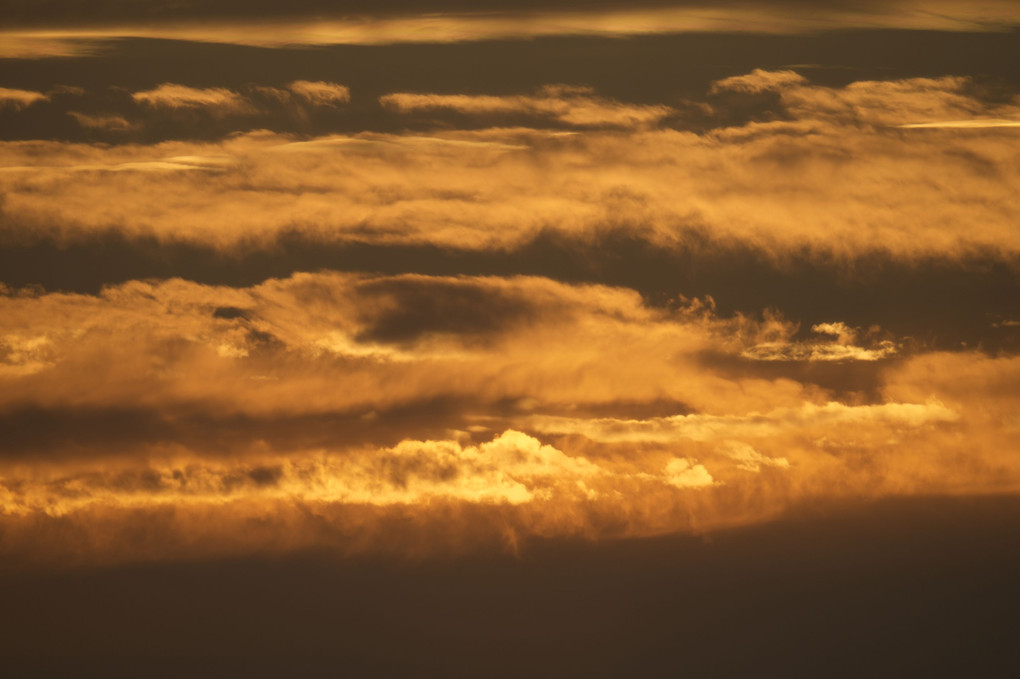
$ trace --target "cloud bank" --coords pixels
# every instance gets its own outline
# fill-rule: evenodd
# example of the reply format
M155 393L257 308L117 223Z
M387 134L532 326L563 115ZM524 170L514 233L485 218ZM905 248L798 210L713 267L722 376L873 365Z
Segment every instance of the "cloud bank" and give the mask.
M807 65L718 74L697 93L671 89L650 95L557 79L543 86L385 86L320 70L281 69L251 82L209 74L109 83L2 90L4 120L53 133L0 141L0 428L0 556L22 564L114 563L324 550L339 554L438 554L517 549L531 538L627 538L758 523L822 502L865 502L875 498L1016 493L1020 476L1015 454L1020 374L1015 295L1020 279L1015 139L1020 100L1008 86L961 75L837 79Z
M6 554L38 563L131 561L157 553L184 558L324 547L338 553L467 551L496 544L510 551L527 536L623 537L714 528L764 520L809 501L939 493L1014 492L1020 472L1009 443L1017 434L1017 357L934 352L849 362L880 366L875 391L853 393L809 379L802 366L833 363L808 351L793 351L779 374L758 370L777 363L746 358L747 349L782 336L795 345L795 326L776 318L720 317L704 302L668 309L651 307L632 291L602 286L570 286L540 278L386 277L324 273L299 275L249 288L211 287L178 280L113 286L97 296L8 291L2 301L0 416L8 433L0 458L0 523ZM437 540L402 545L385 526L396 519ZM855 330L836 320L815 331L847 343L865 341ZM128 537L137 521L149 526L160 542L132 543Z

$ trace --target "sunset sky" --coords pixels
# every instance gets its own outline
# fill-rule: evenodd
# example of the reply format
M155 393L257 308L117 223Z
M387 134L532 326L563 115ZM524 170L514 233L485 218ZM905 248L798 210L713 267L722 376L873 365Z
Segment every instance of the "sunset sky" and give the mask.
M241 676L666 676L976 676L1010 676L1020 600L1020 278L1020 5L1014 0L760 0L740 2L584 0L0 0L0 602L0 650L24 676Z

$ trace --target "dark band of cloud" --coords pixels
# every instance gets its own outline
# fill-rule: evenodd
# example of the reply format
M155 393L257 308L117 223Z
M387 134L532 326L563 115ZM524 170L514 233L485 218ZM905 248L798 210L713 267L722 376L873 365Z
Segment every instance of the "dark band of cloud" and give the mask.
M541 276L568 283L605 283L634 289L653 304L665 305L678 296L693 298L712 296L720 313L757 313L774 308L807 327L834 317L865 327L876 324L928 346L957 348L963 345L990 350L1020 351L1017 328L1001 323L1020 315L1020 263L989 253L960 260L935 258L907 263L879 253L849 259L821 257L811 252L778 261L754 248L712 243L699 230L692 230L677 248L664 248L626 231L609 229L597 238L573 239L554 232L543 233L514 249L482 252L425 245L388 245L352 242L324 243L295 234L284 236L269 246L229 253L186 243L163 243L151 238L128 238L114 231L61 245L51 241L6 244L0 251L4 283L15 288L38 286L45 290L97 294L102 288L136 279L180 278L206 284L243 287L305 271L329 270L387 274ZM375 333L400 337L398 326L382 325ZM437 314L435 323L451 320L448 315ZM901 308L911 308L912 314L904 317Z

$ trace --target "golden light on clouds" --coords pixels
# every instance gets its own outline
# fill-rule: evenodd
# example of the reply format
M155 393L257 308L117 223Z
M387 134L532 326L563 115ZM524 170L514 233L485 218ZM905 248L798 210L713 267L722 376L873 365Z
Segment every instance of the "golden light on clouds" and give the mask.
M566 36L625 37L683 33L803 34L839 29L892 29L926 31L995 32L1017 25L1015 6L1008 0L968 3L951 0L921 3L905 0L886 3L837 6L755 7L753 3L680 7L530 11L491 11L401 14L261 20L240 17L233 20L180 21L166 20L156 23L121 23L83 27L27 28L2 32L4 48L0 54L10 58L87 55L105 41L127 38L163 39L273 47L337 45L388 45L406 43L453 43Z
M649 307L633 292L609 287L564 285L540 278L439 278L303 274L249 288L215 288L178 280L107 287L99 296L8 292L2 300L2 410L18 434L0 473L7 553L26 550L32 526L58 522L77 536L70 546L46 545L37 557L99 561L140 558L141 553L116 539L129 517L147 516L173 535L199 534L186 553L223 554L317 546L339 551L396 550L382 529L367 528L357 541L323 535L313 524L352 512L372 526L398 511L430 532L440 507L449 532L440 549L470 550L489 512L499 516L493 538L507 550L525 536L635 536L761 521L810 499L908 494L1016 491L1020 470L1009 444L1017 435L1017 359L969 353L897 355L885 339L870 350L854 343L869 341L840 321L813 328L847 351L837 354L816 339L796 340L787 321L721 317L701 302L670 310ZM832 399L833 389L757 373L756 364L881 364L878 392ZM257 516L295 532L281 543L224 537ZM651 417L616 417L599 414L665 399L683 412ZM47 411L70 437L33 437L23 430ZM217 521L197 529L192 523L213 514ZM718 370L725 361L738 371L727 376ZM760 355L764 345L784 356Z
M952 67L934 59L931 44L1008 44L1018 22L1013 3L800 3L529 9L487 5L473 13L388 11L340 18L217 5L215 15L174 5L164 21L143 21L140 7L91 22L40 18L24 7L0 38L12 74L0 89L0 269L0 556L33 567L323 552L407 556L513 552L532 539L625 539L759 525L821 503L864 503L880 498L1016 494L1020 489L1019 200L1020 91L1007 66ZM907 39L924 54L895 68L886 62Z

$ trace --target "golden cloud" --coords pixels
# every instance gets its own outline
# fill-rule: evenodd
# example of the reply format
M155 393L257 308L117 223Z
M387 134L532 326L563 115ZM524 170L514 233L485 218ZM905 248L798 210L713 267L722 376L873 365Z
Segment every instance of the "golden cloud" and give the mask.
M795 409L780 409L767 413L753 413L737 416L722 416L695 414L648 420L620 420L608 418L585 420L562 417L537 416L529 420L530 427L537 431L554 434L580 434L593 440L606 442L645 441L667 442L683 440L708 441L723 438L766 437L791 428L801 431L875 422L916 427L935 422L950 422L958 419L958 414L936 401L925 404L889 403L879 405L851 406L839 403L821 405L807 404Z
M1005 141L1013 128L983 127L963 136L950 129L909 130L896 127L924 120L1010 114L1012 104L989 105L972 95L964 78L855 83L839 89L792 83L782 86L778 95L795 119L717 128L700 134L669 129L579 130L572 132L512 129L401 134L366 133L303 139L266 132L245 133L214 143L172 142L104 147L38 141L4 143L0 182L8 217L21 223L49 225L40 232L68 240L106 229L233 250L243 243L271 243L282 234L300 232L312 240L415 244L478 249L509 249L550 231L585 239L609 227L627 230L654 244L669 247L693 228L722 243L745 243L781 259L793 251L848 255L881 252L907 258L936 256L954 258L981 251L1020 252L1010 187L1020 180ZM438 106L474 112L532 109L575 125L629 125L642 118L588 93L560 89L523 97L395 94L383 99L398 107ZM201 169L217 176L181 173L156 179L144 173L122 172L115 180L94 171L105 169ZM238 94L198 89L193 102L234 102ZM68 171L89 170L71 180ZM216 160L179 162L179 158Z
M297 80L287 85L290 92L316 106L329 106L333 107L350 102L350 90L345 86L330 82Z
M14 29L0 33L1 55L11 58L36 58L42 56L77 56L97 50L96 42L128 37L181 40L272 47L343 44L376 45L411 43L449 43L572 35L617 37L680 33L734 33L799 34L842 29L884 29L986 32L1007 30L1017 24L1015 7L1010 0L991 0L977 4L948 0L926 3L923 10L910 0L900 0L881 4L799 7L796 12L779 12L767 7L707 5L703 6L563 11L370 16L265 21L163 22L156 24L115 25L86 28Z
M33 91L0 87L0 108L5 108L22 109L35 103L48 100L48 96L42 93Z
M470 115L501 114L519 114L553 118L567 124L583 127L593 126L638 127L653 124L674 113L669 107L658 105L627 105L597 97L591 89L550 84L535 96L448 95L400 93L388 94L379 99L383 106L402 112L437 110L448 110Z
M633 290L605 285L572 285L540 277L373 275L319 271L234 287L177 280L131 280L91 295L0 287L0 555L11 558L122 561L326 548L349 552L453 550L532 536L631 537L762 521L814 500L926 494L1016 492L1019 488L1020 358L977 351L931 352L923 343L827 314L803 329L777 312L719 314L710 299L653 304ZM987 104L959 77L815 86L795 74L757 72L716 83L717 109L731 92L778 99L790 119L717 127L701 133L652 127L660 112L604 100L592 91L558 86L518 97L392 93L382 102L400 111L451 110L467 114L524 113L579 127L571 132L518 128L300 138L260 130L215 141L103 146L41 141L3 143L3 237L62 245L98 234L201 246L224 258L296 233L311 242L351 242L501 252L549 231L583 242L611 229L668 249L696 229L712 248L737 243L781 264L790 257L880 254L900 262L992 251L1006 264L1020 252L1014 193L1020 174L1005 128L913 130L901 126L1012 115L1013 103ZM248 100L235 91L167 85L133 95L144 106L239 112ZM335 83L295 81L279 100L346 104L350 92ZM80 124L113 127L116 122L77 113ZM987 320L1006 332L1014 321L1004 315ZM867 371L867 389L852 379Z
M249 102L240 95L230 90L219 88L195 88L173 83L165 83L152 90L137 92L131 95L136 102L153 108L182 109L204 109L221 115L247 113L253 110Z
M727 91L732 91L756 94L768 91L776 91L790 86L807 84L807 79L793 70L769 71L754 69L750 74L730 77L715 82L711 85L710 93L717 93Z

